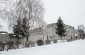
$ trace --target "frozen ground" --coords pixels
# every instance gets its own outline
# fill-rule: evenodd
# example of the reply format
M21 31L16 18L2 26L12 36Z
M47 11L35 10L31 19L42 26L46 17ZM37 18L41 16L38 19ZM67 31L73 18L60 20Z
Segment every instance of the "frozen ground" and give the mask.
M6 51L0 52L0 55L85 55L85 40L79 40L70 42L61 43L51 44L42 46L38 46L34 47L26 48L14 50L9 50L8 52Z

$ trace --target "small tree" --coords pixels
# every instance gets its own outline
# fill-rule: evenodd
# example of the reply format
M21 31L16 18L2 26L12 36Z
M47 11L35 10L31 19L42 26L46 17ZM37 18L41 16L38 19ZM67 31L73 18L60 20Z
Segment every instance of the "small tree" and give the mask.
M61 37L61 41L62 41L62 37L65 36L66 28L65 30L65 25L61 18L62 17L59 17L58 22L56 24L57 27L55 28L56 30L56 34L57 34Z

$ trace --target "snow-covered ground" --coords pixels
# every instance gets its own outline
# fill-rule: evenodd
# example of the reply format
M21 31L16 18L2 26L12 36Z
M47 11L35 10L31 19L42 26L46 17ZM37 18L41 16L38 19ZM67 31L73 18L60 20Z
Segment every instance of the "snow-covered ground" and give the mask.
M6 51L0 52L0 55L85 55L85 40L78 40L70 42L59 43L46 45L42 46L38 46L34 47L26 48L14 50L9 50L8 52Z

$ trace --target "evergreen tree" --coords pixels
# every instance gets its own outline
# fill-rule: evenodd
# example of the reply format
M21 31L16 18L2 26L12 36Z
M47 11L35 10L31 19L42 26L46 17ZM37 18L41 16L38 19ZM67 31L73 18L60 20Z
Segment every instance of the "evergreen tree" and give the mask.
M13 36L13 38L17 38L16 44L17 42L17 47L18 49L19 39L23 38L22 33L23 33L22 28L21 19L18 19L17 24L18 25L14 25L13 30L15 36Z
M23 18L21 21L20 17L17 22L17 25L14 25L13 31L15 36L12 37L17 38L17 46L18 48L19 40L20 39L21 39L25 37L28 37L26 38L28 42L29 32L29 25L26 23L28 23L26 18Z
M56 24L57 27L55 28L56 30L56 34L57 34L61 37L61 41L62 41L62 37L65 36L66 28L65 30L65 25L61 18L62 17L59 17L58 22Z
M28 42L29 33L29 29L30 27L28 23L26 18L22 19L22 27L23 31L22 36L28 37L26 38Z

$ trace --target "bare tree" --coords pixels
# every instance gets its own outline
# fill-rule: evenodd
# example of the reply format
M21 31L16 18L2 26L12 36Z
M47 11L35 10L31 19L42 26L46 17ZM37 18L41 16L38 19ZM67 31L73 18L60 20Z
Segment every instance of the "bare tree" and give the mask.
M84 39L84 26L83 25L79 25L77 31L78 36L82 39Z
M24 27L23 29L23 32L29 36L30 34L29 35L29 30L32 29L42 26L43 22L43 15L44 11L43 10L43 6L41 0L18 0L17 2L16 0L15 10L13 10L15 11L11 10L11 18L9 18L10 25L11 27L16 24L16 22L20 17L21 20L26 19L27 30L26 28L26 31ZM27 38L28 40L28 37Z
M1 23L5 23L5 25L2 25L3 26L3 30L6 29L5 31L8 31L9 32L10 29L8 30L8 29L11 25L9 25L12 24L12 22L10 23L10 19L12 20L11 18L13 18L15 15L14 13L15 13L15 5L14 2L12 0L6 0L6 1L4 0L3 4L6 6L2 10L0 10L0 19L4 20L4 22ZM8 24L6 25L6 24ZM2 0L3 1L3 0ZM10 24L9 23L10 23ZM8 26L9 26L9 27Z
M30 26L34 26L34 27L39 25L40 26L43 20L43 8L42 4L40 0L20 0L17 4L17 12L16 12L18 15L19 16L23 19L25 17L28 21L28 25L30 22ZM39 22L40 22L40 23L39 24Z

